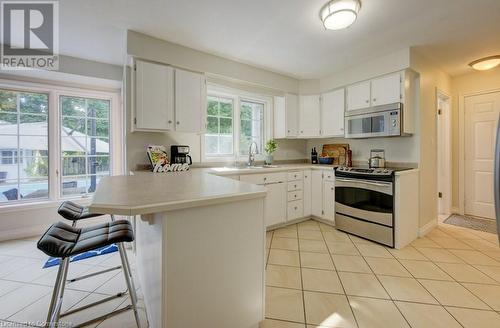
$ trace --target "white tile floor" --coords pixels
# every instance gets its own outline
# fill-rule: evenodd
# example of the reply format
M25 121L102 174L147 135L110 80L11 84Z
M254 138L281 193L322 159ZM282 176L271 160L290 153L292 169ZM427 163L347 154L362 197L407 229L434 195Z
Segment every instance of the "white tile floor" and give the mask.
M402 250L393 250L341 232L329 226L311 220L267 233L268 254L266 290L266 315L265 328L284 328L349 327L372 328L411 327L415 328L442 327L488 328L500 326L500 251L496 235L443 224Z
M318 222L311 220L267 233L266 318L263 328L390 327L463 327L467 328L500 327L500 251L496 235L441 224L427 235L402 250L389 249L346 234ZM35 326L45 319L57 268L41 269L47 257L36 249L36 238L0 243L0 326L21 326L25 324ZM121 270L109 273L69 285L62 311L91 302L126 289ZM70 264L70 277L117 265L119 261L118 252ZM119 299L68 317L66 321L76 324L122 306L129 299ZM90 327L135 327L133 313L129 311ZM147 328L143 302L139 302L142 326ZM133 266L133 256L129 256Z
M0 326L10 327L39 326L45 321L51 297L52 289L56 277L57 267L41 269L48 257L36 248L37 238L0 242ZM67 285L63 305L62 311L81 306L126 290L126 284L121 270L117 270ZM120 264L118 252L113 253L71 263L68 278L97 271ZM104 304L64 317L62 321L74 325L104 314L110 311L129 304L130 300L126 298L119 298ZM87 327L118 327L123 328L136 327L132 312L128 311L104 321L93 324ZM143 303L141 299L138 306L143 327L147 327ZM133 268L134 257L130 253L129 259ZM141 297L140 288L138 288L139 297Z

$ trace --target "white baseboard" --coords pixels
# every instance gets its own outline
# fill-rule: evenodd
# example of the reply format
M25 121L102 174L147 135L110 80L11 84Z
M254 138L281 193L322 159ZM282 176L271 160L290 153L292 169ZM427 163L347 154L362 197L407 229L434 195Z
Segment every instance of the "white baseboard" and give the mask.
M435 227L437 226L437 219L436 219L429 222L425 225L424 226L419 228L419 237L423 237L424 236Z

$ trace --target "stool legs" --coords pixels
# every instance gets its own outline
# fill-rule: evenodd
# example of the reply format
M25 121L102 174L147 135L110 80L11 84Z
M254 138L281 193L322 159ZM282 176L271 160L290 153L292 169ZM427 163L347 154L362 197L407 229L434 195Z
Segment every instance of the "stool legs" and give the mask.
M126 281L128 290L129 290L132 307L137 326L139 328L141 327L137 307L137 296L135 287L133 281L130 266L124 245L122 243L118 243L118 246L121 259L124 276Z
M56 279L47 317L45 324L45 327L51 327L58 324L60 314L65 285L69 263L69 257L61 259Z

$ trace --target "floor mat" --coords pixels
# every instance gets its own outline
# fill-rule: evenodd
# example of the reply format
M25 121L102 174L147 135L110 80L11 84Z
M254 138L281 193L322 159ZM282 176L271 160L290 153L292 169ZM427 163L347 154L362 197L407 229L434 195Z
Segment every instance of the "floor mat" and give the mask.
M74 262L88 258L102 255L107 254L118 251L118 248L116 244L112 244L97 249L89 251L73 256L70 257L70 262ZM55 266L60 264L60 258L58 258L50 257L47 261L43 267L44 268Z
M460 215L458 214L452 214L446 219L442 222L444 223L480 231L496 234L497 232L497 228L496 221L491 219L486 219Z

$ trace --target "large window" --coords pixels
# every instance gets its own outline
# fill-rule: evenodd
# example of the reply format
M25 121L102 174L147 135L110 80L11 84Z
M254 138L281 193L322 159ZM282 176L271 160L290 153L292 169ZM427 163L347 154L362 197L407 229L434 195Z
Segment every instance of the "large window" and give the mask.
M110 138L110 100L105 100L65 96L60 96L61 120L60 140L62 177L61 182L61 196L85 194L94 192L98 182L102 176L110 174L110 148L109 144Z
M83 197L94 192L101 178L113 172L113 157L111 141L116 140L119 149L121 132L112 133L112 118L119 115L112 105L118 96L114 94L34 84L11 82L0 80L0 205L21 202L52 200L73 197ZM119 170L122 164L117 164Z
M17 201L23 199L42 199L48 197L48 117L49 107L47 94L41 93L22 92L0 89L0 202Z
M266 110L268 103L267 99L256 97L251 97L247 94L234 92L219 92L209 90L209 95L207 98L207 113L206 132L204 138L204 158L208 160L232 159L237 160L247 156L250 147L254 142L257 146L257 152L262 155L266 134L266 123L268 123Z

